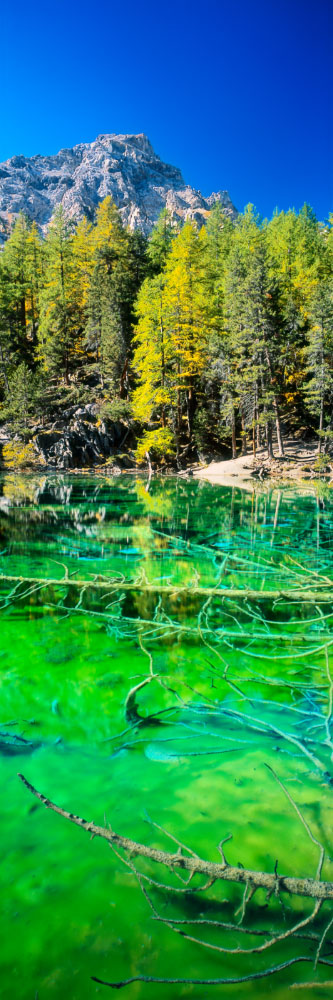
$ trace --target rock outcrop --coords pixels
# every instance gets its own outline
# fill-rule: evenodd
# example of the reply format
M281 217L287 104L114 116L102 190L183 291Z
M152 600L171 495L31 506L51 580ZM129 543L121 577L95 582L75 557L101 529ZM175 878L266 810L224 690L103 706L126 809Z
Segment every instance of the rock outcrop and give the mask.
M0 238L5 239L12 220L21 210L45 232L57 204L62 204L68 216L77 220L85 214L92 220L99 202L110 194L118 207L124 223L148 234L164 206L168 207L176 219L194 219L202 223L214 202L219 200L225 212L233 217L237 214L227 191L221 191L206 198L198 191L186 184L179 169L163 162L156 153L145 135L111 135L101 135L91 143L82 143L51 156L38 155L28 158L22 155L17 155L0 164Z
M131 432L125 423L99 419L97 405L92 403L81 407L73 406L65 410L50 424L45 427L40 426L35 429L31 439L36 457L36 463L49 468L64 470L97 467L109 461L113 471L133 466L133 462L123 450L123 446L128 448L131 443Z

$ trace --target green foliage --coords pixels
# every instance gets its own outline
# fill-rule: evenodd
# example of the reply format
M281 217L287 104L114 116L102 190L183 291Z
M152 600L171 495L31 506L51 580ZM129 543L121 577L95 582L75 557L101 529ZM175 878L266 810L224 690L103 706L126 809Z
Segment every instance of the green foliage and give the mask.
M100 408L100 416L104 419L108 419L115 422L129 420L132 416L132 408L131 404L128 400L117 397L110 401L105 400Z
M62 376L68 385L69 374L75 366L80 348L80 337L82 333L82 320L74 256L72 227L66 218L61 205L56 211L45 242L45 269L43 277L43 285L40 297L39 356L43 363L46 371L52 375L56 372Z
M135 454L136 460L139 463L145 462L148 454L153 461L160 461L165 462L168 458L171 459L174 457L176 451L174 438L172 432L167 428L161 428L145 432L144 433L138 444Z
M163 270L157 277L146 279L138 297L137 310L138 322L135 340L136 347L133 363L140 380L133 396L133 409L136 419L146 422L159 419L163 428L170 426L176 434L179 443L186 432L191 437L192 433L198 383L205 366L206 358L205 347L207 324L202 276L203 272L203 251L202 242L194 224L187 223L174 239Z
M0 417L1 421L10 420L14 432L21 432L27 428L29 417L33 415L38 408L38 404L40 391L40 381L39 374L30 370L26 364L23 362L13 369L9 377L8 384L3 405L0 408Z
M320 473L328 473L330 470L330 460L327 455L319 454L313 466L314 470Z
M51 416L72 403L97 400L103 414L113 420L133 418L142 425L144 435L164 431L160 440L172 440L177 454L189 454L191 449L216 450L223 444L245 451L251 437L251 450L265 442L270 455L275 427L279 450L283 453L283 430L306 426L318 434L319 450L331 448L333 425L333 219L321 225L307 204L300 212L275 213L271 221L261 221L251 204L234 222L226 217L220 204L215 204L201 230L189 220L179 229L165 208L148 239L123 227L118 209L108 196L98 207L95 224L84 219L75 227L58 208L45 239L23 215L19 215L0 256L0 399L2 419L11 422L14 431L22 433L33 420Z
M4 467L7 469L12 469L30 467L36 465L37 463L36 453L32 442L25 443L19 440L15 440L5 444L2 449L2 456Z
M173 238L177 233L177 229L173 223L171 214L166 208L162 210L149 238L147 249L147 255L152 267L153 273L158 273L162 270L166 263L167 258L171 248Z

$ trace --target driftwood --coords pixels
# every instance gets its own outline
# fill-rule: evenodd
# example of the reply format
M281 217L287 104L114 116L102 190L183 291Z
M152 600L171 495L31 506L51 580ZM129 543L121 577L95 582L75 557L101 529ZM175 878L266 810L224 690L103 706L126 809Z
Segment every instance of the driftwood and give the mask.
M91 590L104 591L110 593L118 591L140 591L144 593L154 593L169 596L183 595L205 597L219 597L237 600L252 600L258 602L285 600L305 604L333 604L333 588L320 589L292 588L277 590L262 590L247 588L237 588L207 587L196 585L191 586L169 585L156 582L151 583L139 581L117 580L113 578L109 580L101 579L86 580L74 579L67 576L60 578L50 578L28 577L0 574L0 583L7 583L17 587L24 584L30 587L43 589L49 587L60 587L64 586L81 591ZM17 599L21 595L16 592Z
M284 892L299 896L307 897L321 901L333 899L333 883L314 878L286 876L229 865L224 856L222 844L218 846L223 860L219 863L204 860L192 852L190 856L183 855L180 850L173 853L147 846L120 835L110 829L102 827L75 815L59 807L36 789L23 775L19 773L19 777L29 791L47 807L86 831L93 837L98 836L108 841L112 846L116 846L128 853L130 857L137 856L143 857L172 869L180 869L188 873L191 878L197 875L204 875L211 883L220 880L241 884L252 889L262 888L269 893Z

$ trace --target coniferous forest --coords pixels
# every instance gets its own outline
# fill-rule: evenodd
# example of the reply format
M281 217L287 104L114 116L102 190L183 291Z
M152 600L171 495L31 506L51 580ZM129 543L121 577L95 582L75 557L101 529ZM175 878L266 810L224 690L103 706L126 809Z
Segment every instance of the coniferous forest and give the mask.
M301 211L276 212L270 221L261 219L250 204L233 222L217 202L201 228L189 220L179 227L165 209L147 241L140 232L124 229L116 205L107 197L98 207L94 224L84 219L75 225L59 207L45 236L25 217L19 214L0 256L0 419L26 453L34 426L46 424L69 405L95 401L102 419L127 422L135 431L137 461L144 461L147 453L157 462L169 464L209 453L233 455L265 445L270 457L273 445L282 456L284 433L307 431L317 436L319 453L328 451L333 435L333 222L320 223L306 204Z

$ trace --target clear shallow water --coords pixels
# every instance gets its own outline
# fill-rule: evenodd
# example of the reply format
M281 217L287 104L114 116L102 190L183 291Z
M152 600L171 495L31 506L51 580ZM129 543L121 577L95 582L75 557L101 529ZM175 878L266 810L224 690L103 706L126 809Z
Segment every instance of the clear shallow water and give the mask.
M156 920L131 871L112 855L105 842L94 839L40 806L16 779L19 770L39 789L67 809L104 825L104 814L118 833L172 850L171 841L147 823L147 815L207 859L220 860L215 845L232 831L233 840L225 846L229 862L272 872L278 857L278 872L314 876L319 852L265 764L272 766L302 810L315 836L331 851L332 806L329 683L333 634L331 605L280 598L280 590L328 587L332 574L333 504L328 495L320 498L287 490L255 494L176 479L154 480L147 494L143 480L77 477L3 478L0 517L1 573L43 581L68 576L86 582L104 577L118 583L113 591L52 585L2 583L0 756L3 862L0 874L3 923L0 940L2 997L84 999L111 992L91 981L92 974L111 981L136 974L203 978L234 977L269 968L297 954L311 954L310 940L282 942L260 955L225 955L187 940ZM283 998L290 982L331 978L329 969L302 964L268 979L219 988L133 984L122 992L129 999L264 995ZM163 917L232 921L243 897L240 887L223 884L204 894L151 894ZM245 914L244 925L278 931L311 913L310 901L288 899L285 920L280 902L258 891ZM228 948L253 946L254 940L234 931L222 937L220 930L197 934L195 925L186 925L187 932ZM197 587L277 592L276 598L258 599L196 594ZM125 718L128 692L148 676L151 664L156 677L138 691L130 720ZM179 888L179 879L146 865L142 870ZM333 866L327 858L323 877L333 880ZM179 592L159 592L160 585L180 587ZM318 995L313 986L301 992L307 998ZM319 930L330 918L327 903Z

